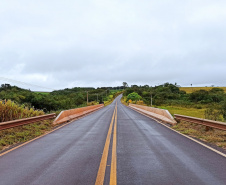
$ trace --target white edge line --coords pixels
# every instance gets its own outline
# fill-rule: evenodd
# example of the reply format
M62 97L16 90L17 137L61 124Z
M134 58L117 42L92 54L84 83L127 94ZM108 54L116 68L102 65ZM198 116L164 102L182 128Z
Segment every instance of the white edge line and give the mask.
M133 110L145 116L154 120L162 125L175 132L195 142L213 151L222 156L226 158L226 154L223 153L203 143L196 140L197 139L191 138L191 137L181 133L180 132L175 130L168 126L162 123L156 119L148 116L131 108L128 106L126 106Z

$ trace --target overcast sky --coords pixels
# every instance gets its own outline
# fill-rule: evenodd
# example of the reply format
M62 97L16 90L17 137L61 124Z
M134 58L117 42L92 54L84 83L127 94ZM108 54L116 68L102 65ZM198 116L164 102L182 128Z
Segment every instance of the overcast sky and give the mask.
M54 89L70 88L77 86L89 87L112 86L122 85L123 80L129 84L146 85L158 85L166 82L175 83L184 86L208 86L212 85L219 86L226 86L226 0L112 0L18 0L0 0L0 83L7 83L2 77L7 78ZM46 89L24 86L26 88L45 91Z

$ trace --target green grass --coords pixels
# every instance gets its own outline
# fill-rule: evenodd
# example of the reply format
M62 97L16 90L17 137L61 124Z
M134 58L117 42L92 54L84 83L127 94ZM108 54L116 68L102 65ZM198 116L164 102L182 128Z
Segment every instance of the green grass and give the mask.
M41 135L48 131L49 131L53 128L52 121L54 120L45 120L43 121L31 124L20 126L4 130L0 131L0 151L8 148L11 146L16 144L25 142Z
M113 95L108 95L108 100L106 101L104 101L104 106L110 105L113 101L114 100Z
M108 101L104 101L104 106L110 105L113 101L114 99Z
M180 90L183 90L187 92L185 93L191 93L195 91L201 90L201 89L209 91L210 90L213 88L216 88L214 87L180 87ZM219 88L223 89L226 94L226 87L216 87Z
M127 97L126 99L126 96L123 96L121 99L121 103L127 106L130 104L127 102L126 101Z
M121 89L117 90L110 90L110 93L114 93L121 92L123 90Z
M204 118L205 113L205 109L203 107L202 109L190 108L175 106L158 106L158 108L165 109L167 109L172 115L177 114L179 114L193 117Z
M216 129L211 129L208 131L206 131L206 127L201 125L196 124L187 122L181 122L171 127L174 129L186 135L188 135L197 138L201 140L215 145L223 148L226 149L226 131L224 131Z

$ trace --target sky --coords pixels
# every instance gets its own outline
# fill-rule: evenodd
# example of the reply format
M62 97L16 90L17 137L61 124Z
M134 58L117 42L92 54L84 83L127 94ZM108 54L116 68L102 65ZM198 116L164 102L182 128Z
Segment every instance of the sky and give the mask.
M136 0L50 0L0 0L0 84L7 83L16 84L15 80L26 83L17 85L34 90L47 91L51 89L59 89L77 87L88 87L121 86L123 81L131 85L148 85L153 86L162 84L166 82L173 83L183 86L226 86L226 0L220 0L144 0L140 1ZM37 85L32 87L29 83ZM6 81L10 79L15 81Z

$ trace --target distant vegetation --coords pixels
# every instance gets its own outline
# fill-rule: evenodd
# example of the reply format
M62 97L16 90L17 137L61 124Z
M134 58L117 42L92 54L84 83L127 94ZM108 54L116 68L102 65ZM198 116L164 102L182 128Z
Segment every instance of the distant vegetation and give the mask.
M97 88L99 89L91 88L81 88L77 87L70 89L59 90L48 93L44 92L33 92L29 90L22 89L18 87L8 85L1 85L0 90L0 100L10 100L25 107L42 110L45 112L50 112L70 109L78 107L87 106L87 90L88 92L88 105L103 103L111 100L119 90L115 90L110 88Z
M152 105L156 107L168 109L173 114L181 114L215 120L224 121L226 120L226 94L223 88L214 87L208 88L204 87L202 88L188 87L193 90L187 94L189 88L185 89L180 87L176 84L167 83L153 87L147 85L141 86L134 85L130 87L124 81L121 89L125 88L123 100L128 103L144 104L150 106ZM0 96L1 104L13 104L21 110L21 105L27 111L30 109L37 112L37 109L46 112L53 112L85 106L87 106L87 90L88 92L89 101L88 105L90 105L102 103L109 104L113 99L121 91L113 88L81 88L77 87L50 92L33 92L29 90L22 89L18 87L7 84L0 87ZM9 116L13 117L14 112L10 112ZM22 114L18 114L20 118ZM4 109L0 109L1 112Z
M118 89L110 88L78 88L66 89L57 91L49 92L33 92L29 90L22 89L18 87L5 84L0 87L0 122L8 121L23 118L31 117L41 115L47 112L54 112L58 113L62 110L75 108L85 106L87 106L87 90L89 99L88 105L92 105L102 103L106 105L110 104L116 96L123 92L117 88ZM53 120L46 120L26 125L16 127L0 131L0 151L8 148L12 145L25 142L36 137L41 135L54 128L54 126L52 123Z
M216 120L222 121L226 121L226 97L225 88L211 87L213 88L198 88L194 87L184 88L179 87L175 84L167 83L153 87L149 87L148 85L142 86L134 85L130 88L127 83L123 82L122 90L111 88L81 88L77 87L70 89L66 89L50 92L33 92L29 90L22 89L16 86L4 85L0 86L0 122L29 117L43 114L47 112L59 112L62 110L70 109L78 107L87 106L87 90L89 97L89 101L88 105L103 103L106 105L110 104L117 95L123 92L123 97L122 99L124 103L134 103L157 107L170 110L171 114L179 114ZM53 128L52 120L48 120L40 122L17 127L0 131L0 150L5 149L14 144L24 142L43 134ZM203 139L208 142L215 143L219 146L226 148L224 131L210 131L208 135L206 135L204 126L201 126L193 124L184 124L183 122L173 128L186 134ZM198 127L200 131L196 131Z
M134 85L125 89L123 101L130 102L140 104L145 104L149 106L151 105L151 96L152 98L152 102L153 106L163 108L169 109L172 114L176 114L177 113L186 115L191 116L198 117L215 120L224 121L226 120L226 94L222 88L214 87L207 90L203 89L195 90L190 93L188 93L180 88L175 84L165 83L165 84L153 87L147 86L149 85L141 86ZM133 98L138 96L140 98Z
M214 87L180 87L180 90L182 90L186 92L187 93L191 93L195 91L201 90L205 90L208 91L214 88L216 87ZM217 87L218 88L223 89L226 94L226 87Z

